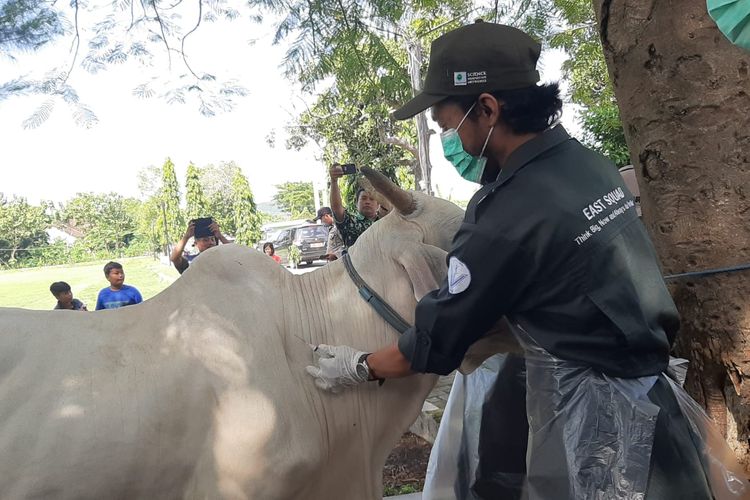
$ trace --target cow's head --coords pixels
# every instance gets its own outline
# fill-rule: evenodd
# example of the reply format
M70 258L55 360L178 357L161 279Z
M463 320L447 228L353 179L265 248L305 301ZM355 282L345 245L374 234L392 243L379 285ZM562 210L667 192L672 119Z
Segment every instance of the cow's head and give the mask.
M404 190L377 171L364 167L362 171L373 187L393 208L389 214L363 234L354 246L353 258L365 256L379 256L393 259L398 265L400 273L408 275L415 300L418 300L429 291L439 287L447 272L446 259L447 252L463 218L463 210L450 202L421 193ZM365 257L362 261L367 262L369 258Z

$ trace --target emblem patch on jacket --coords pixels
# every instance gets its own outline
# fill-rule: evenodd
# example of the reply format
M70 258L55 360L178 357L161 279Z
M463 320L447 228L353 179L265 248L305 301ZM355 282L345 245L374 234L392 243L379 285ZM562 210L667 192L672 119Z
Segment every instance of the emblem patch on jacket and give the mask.
M449 259L448 279L449 291L452 294L457 294L466 290L471 282L471 274L468 268L464 263L454 256Z

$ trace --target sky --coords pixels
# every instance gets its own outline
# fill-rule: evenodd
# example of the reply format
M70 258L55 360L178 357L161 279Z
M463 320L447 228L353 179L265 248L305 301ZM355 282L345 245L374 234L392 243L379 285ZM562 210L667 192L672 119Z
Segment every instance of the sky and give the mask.
M150 77L137 64L129 62L92 75L79 67L74 70L69 80L83 102L95 112L99 120L90 130L76 125L69 110L59 102L47 121L35 129L23 129L22 122L47 98L36 96L11 98L0 102L0 193L25 197L34 204L41 200L66 201L79 192L116 192L124 196L139 196L137 173L143 167L162 164L168 156L174 163L181 183L189 161L199 166L234 160L246 174L258 202L269 202L277 190L275 186L286 181L312 181L323 185L327 168L319 161L320 151L313 144L300 151L285 150L286 126L316 97L302 92L298 84L284 77L281 65L287 46L272 44L273 24L237 20L232 22L205 24L193 35L187 48L193 66L223 78L234 78L249 91L247 97L239 98L233 111L212 117L202 117L194 103L172 105L157 97L145 99L134 96L131 89ZM56 65L69 60L70 38L65 38L36 53L19 55L16 62L0 58L0 82L22 75L40 75ZM433 165L433 187L441 196L467 201L478 186L463 180L443 157L438 135L433 135L430 148ZM563 54L555 52L542 57L540 68L544 82L559 80ZM574 109L566 104L562 121L574 135L577 131ZM165 58L154 68L163 74L170 72ZM277 144L272 148L265 139L273 130ZM174 62L172 74L184 73L184 69ZM439 128L431 122L431 128L439 132Z

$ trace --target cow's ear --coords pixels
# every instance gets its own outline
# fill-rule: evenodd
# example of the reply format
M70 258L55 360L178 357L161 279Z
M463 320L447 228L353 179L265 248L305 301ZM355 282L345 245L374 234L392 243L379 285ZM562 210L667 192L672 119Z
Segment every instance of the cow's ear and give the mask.
M447 267L446 260L447 252L437 247L423 243L413 242L402 247L396 259L405 270L411 281L416 300L419 300L430 291L438 289L447 276Z

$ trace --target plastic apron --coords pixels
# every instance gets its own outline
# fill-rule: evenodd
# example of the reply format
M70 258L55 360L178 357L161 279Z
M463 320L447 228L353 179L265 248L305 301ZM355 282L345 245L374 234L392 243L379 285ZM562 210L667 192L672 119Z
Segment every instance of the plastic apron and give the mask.
M668 391L682 420L687 421L690 435L678 442L701 460L693 460L693 470L682 471L689 476L699 476L709 495L718 500L731 500L750 497L750 489L742 468L725 442L701 408L680 386L684 378L685 367L682 359L672 361L667 374L630 379L610 377L583 365L559 359L542 348L517 324L513 330L526 353L526 409L529 428L526 458L526 475L513 498L538 499L649 499L647 492L654 493L653 485L649 485L657 422L661 409L647 396L657 383ZM477 445L461 434L478 434L475 407L488 400L491 367L483 366L484 371L464 377L457 374L430 460L423 498L427 500L490 498L506 498L502 496L479 496L469 483L479 469ZM519 484L516 473L503 477L502 473L494 475L493 480L509 484ZM670 476L668 472L662 480L668 489ZM461 427L457 421L468 414ZM453 390L458 388L462 391L454 397ZM497 448L496 453L503 454L506 450ZM454 490L447 494L451 481Z
M505 355L498 354L489 358L473 372L467 375L457 372L454 379L430 456L422 496L423 500L475 500L479 498L471 490L475 478L479 460L478 448L483 406L497 380L498 374L505 361Z

